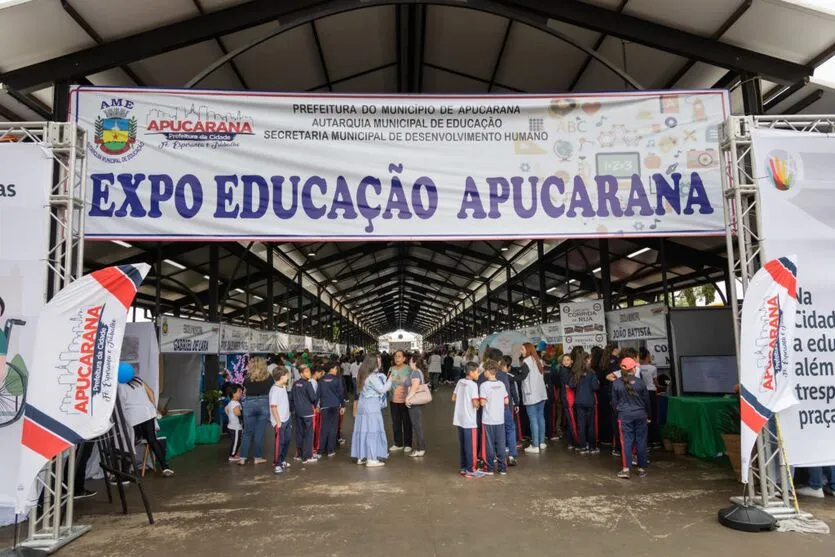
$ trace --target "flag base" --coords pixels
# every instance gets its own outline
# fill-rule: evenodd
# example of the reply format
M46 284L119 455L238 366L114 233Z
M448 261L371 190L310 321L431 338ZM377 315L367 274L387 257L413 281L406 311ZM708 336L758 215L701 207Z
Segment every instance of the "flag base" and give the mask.
M752 505L748 506L735 503L728 507L721 509L718 513L718 520L722 525L732 529L749 532L756 532L771 531L775 529L777 525L776 519L766 512Z

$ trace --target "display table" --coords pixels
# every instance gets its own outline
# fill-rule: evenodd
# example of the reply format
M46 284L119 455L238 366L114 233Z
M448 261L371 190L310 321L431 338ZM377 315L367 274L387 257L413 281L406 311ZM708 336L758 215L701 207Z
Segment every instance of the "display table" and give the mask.
M194 411L171 411L165 416L158 419L160 429L157 433L158 437L166 437L166 459L170 459L194 449L196 436L196 425Z
M738 404L738 399L734 397L684 396L669 397L666 422L681 427L689 433L688 451L691 455L701 458L714 458L724 453L725 449L718 427L722 413Z

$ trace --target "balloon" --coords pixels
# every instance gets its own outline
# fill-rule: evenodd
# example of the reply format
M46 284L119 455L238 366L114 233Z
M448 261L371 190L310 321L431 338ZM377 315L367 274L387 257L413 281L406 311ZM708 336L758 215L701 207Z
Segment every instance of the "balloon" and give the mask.
M129 363L121 362L118 368L118 382L122 384L127 383L133 379L135 375L135 371L133 366Z
M546 349L547 343L543 340L541 340L538 345L537 348L538 351L542 351Z

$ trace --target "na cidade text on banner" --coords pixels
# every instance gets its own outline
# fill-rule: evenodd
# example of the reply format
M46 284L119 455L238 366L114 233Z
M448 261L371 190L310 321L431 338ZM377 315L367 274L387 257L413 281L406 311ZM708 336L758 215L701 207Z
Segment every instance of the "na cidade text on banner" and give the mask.
M835 147L835 138L818 133L782 132L767 130L752 130L754 153L757 169L764 252L767 260L793 253L797 253L798 269L797 311L792 342L794 394L800 404L779 413L788 459L794 466L835 465L835 337L835 292L832 287L835 270Z
M73 89L72 118L89 131L87 237L92 239L137 238L287 238L356 239L411 238L699 235L724 233L717 129L727 116L727 94L719 91L532 97L363 97L89 88Z

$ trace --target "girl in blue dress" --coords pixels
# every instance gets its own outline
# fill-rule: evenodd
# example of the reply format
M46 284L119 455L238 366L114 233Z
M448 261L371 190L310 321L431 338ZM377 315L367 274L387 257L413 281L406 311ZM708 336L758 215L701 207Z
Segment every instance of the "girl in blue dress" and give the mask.
M385 464L381 459L388 459L388 448L385 428L383 420L382 411L387 405L386 395L392 388L391 380L383 375L380 371L381 364L378 355L367 355L359 369L357 381L358 403L353 432L351 450L351 457L356 458L359 465L364 464L368 467L379 467Z

